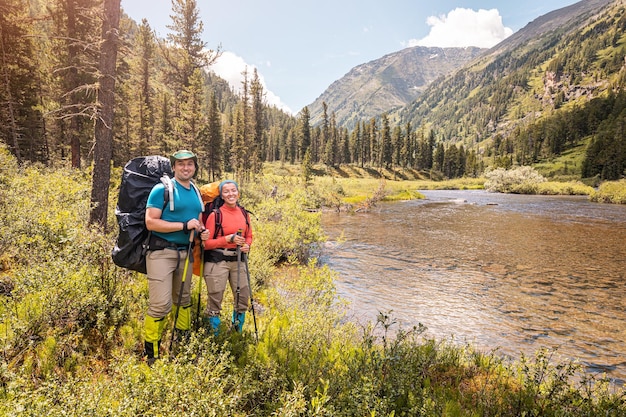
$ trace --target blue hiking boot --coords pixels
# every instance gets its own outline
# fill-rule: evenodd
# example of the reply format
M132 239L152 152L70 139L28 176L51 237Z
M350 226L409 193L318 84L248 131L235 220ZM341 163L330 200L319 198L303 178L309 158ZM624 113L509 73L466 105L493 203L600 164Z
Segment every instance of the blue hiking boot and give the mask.
M241 333L245 319L245 312L233 312L232 324L234 329L239 333Z
M217 337L219 333L219 329L220 327L221 321L219 316L209 316L211 317L206 317L202 320L205 324L208 323L208 326L213 333L214 336Z

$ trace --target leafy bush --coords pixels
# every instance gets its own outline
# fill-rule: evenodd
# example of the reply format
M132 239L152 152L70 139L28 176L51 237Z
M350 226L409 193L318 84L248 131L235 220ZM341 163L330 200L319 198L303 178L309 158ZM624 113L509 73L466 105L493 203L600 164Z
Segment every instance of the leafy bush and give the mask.
M527 166L523 166L508 170L502 168L498 168L485 174L486 180L484 186L485 190L492 192L528 194L536 194L538 190L538 185L546 180L531 167Z
M589 195L593 192L593 188L578 181L564 182L559 182L547 181L538 184L537 190L537 194L544 195Z
M0 181L7 186L0 189L0 229L2 236L0 247L6 266L2 272L3 282L10 283L10 293L4 294L0 309L0 341L5 359L36 377L49 378L60 372L73 372L88 361L108 356L109 352L116 349L118 339L114 330L128 319L134 295L126 273L113 267L110 260L111 237L89 227L86 220L89 212L89 179L78 171L64 168L52 169L35 166L18 167L10 156L0 153L1 166L13 168L0 171Z
M246 197L245 204L253 213L253 229L255 237L250 259L256 258L255 262L262 258L267 265L274 265L282 262L291 263L306 263L317 246L325 240L321 226L319 205L311 206L311 202L319 199L313 190L307 187L299 180L289 179L272 178L270 182L257 182L246 185L250 191L243 190ZM265 281L267 275L260 280Z
M626 180L617 181L605 182L600 185L599 189L591 194L590 199L592 201L604 203L626 204Z

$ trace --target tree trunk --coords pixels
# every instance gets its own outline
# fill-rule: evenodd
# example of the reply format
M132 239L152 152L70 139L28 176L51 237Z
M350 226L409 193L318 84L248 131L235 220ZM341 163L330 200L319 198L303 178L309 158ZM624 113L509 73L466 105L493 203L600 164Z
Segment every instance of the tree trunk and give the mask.
M104 14L102 32L102 41L100 53L99 69L100 73L98 95L98 103L95 132L94 164L91 197L92 208L90 215L90 223L99 225L103 229L107 229L108 199L110 178L111 174L110 163L112 158L113 126L115 98L115 85L120 13L120 0L104 0Z

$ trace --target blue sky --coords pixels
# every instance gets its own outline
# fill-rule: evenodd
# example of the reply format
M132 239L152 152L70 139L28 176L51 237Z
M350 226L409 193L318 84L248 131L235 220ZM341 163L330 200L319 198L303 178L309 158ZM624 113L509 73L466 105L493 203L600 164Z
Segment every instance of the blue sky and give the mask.
M216 49L220 44L223 54L219 61L210 69L229 81L235 89L239 88L242 71L247 67L250 73L256 67L265 87L267 102L295 114L305 106L309 105L335 81L341 78L354 67L410 46L468 46L491 47L536 18L557 9L576 3L574 0L502 0L498 1L478 0L469 1L453 0L424 1L418 0L320 0L307 1L286 0L196 0L204 27L203 38L209 49ZM159 37L165 37L171 22L171 0L121 0L122 9L138 23L144 17Z

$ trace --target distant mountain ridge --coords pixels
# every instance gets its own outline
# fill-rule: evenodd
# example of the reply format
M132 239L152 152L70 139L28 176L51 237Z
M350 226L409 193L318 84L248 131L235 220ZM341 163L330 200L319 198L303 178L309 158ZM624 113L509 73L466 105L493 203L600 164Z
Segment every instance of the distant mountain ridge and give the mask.
M403 124L409 122L414 126L425 124L436 126L444 138L455 141L463 141L469 145L501 133L505 135L526 119L539 117L543 114L553 112L563 104L580 99L589 100L609 88L612 82L610 77L619 77L619 73L606 71L611 67L616 69L613 54L620 54L619 43L614 46L598 41L591 48L590 45L612 26L618 33L625 0L586 0L549 13L535 20L470 63L431 83L415 101L401 109L391 112L390 117L394 123ZM588 30L595 20L601 20L596 32ZM598 52L603 48L609 48L602 55Z
M535 40L548 32L558 30L569 30L576 29L579 25L581 19L587 18L602 10L607 5L614 2L616 0L584 0L563 8L555 10L541 16L530 22L524 27L490 49L490 55L502 52L509 49L517 47L525 43Z
M457 71L489 71L491 65L499 59L506 59L506 55L528 48L535 43L544 42L543 38L549 33L575 31L580 29L586 20L600 12L609 4L623 2L623 0L585 0L551 12L537 18L515 33L492 48L441 48L417 47L407 48L355 67L343 77L333 83L308 107L313 125L318 124L322 119L323 103L327 103L329 116L334 113L337 126L352 129L356 123L387 113L402 114L394 119L398 122L410 120L414 123L418 122L430 108L436 107L438 103L460 98L451 94L450 85L445 83L446 77L451 79ZM427 108L424 108L425 92L429 93ZM411 114L420 107L420 102L422 107L420 115ZM493 74L493 83L500 75L496 70Z
M322 121L322 103L327 103L330 112L334 112L337 125L351 128L356 122L374 117L392 109L403 107L417 98L434 80L455 70L474 59L488 49L473 47L459 48L422 47L418 46L388 54L383 57L355 67L343 77L335 82L309 106L312 125Z

